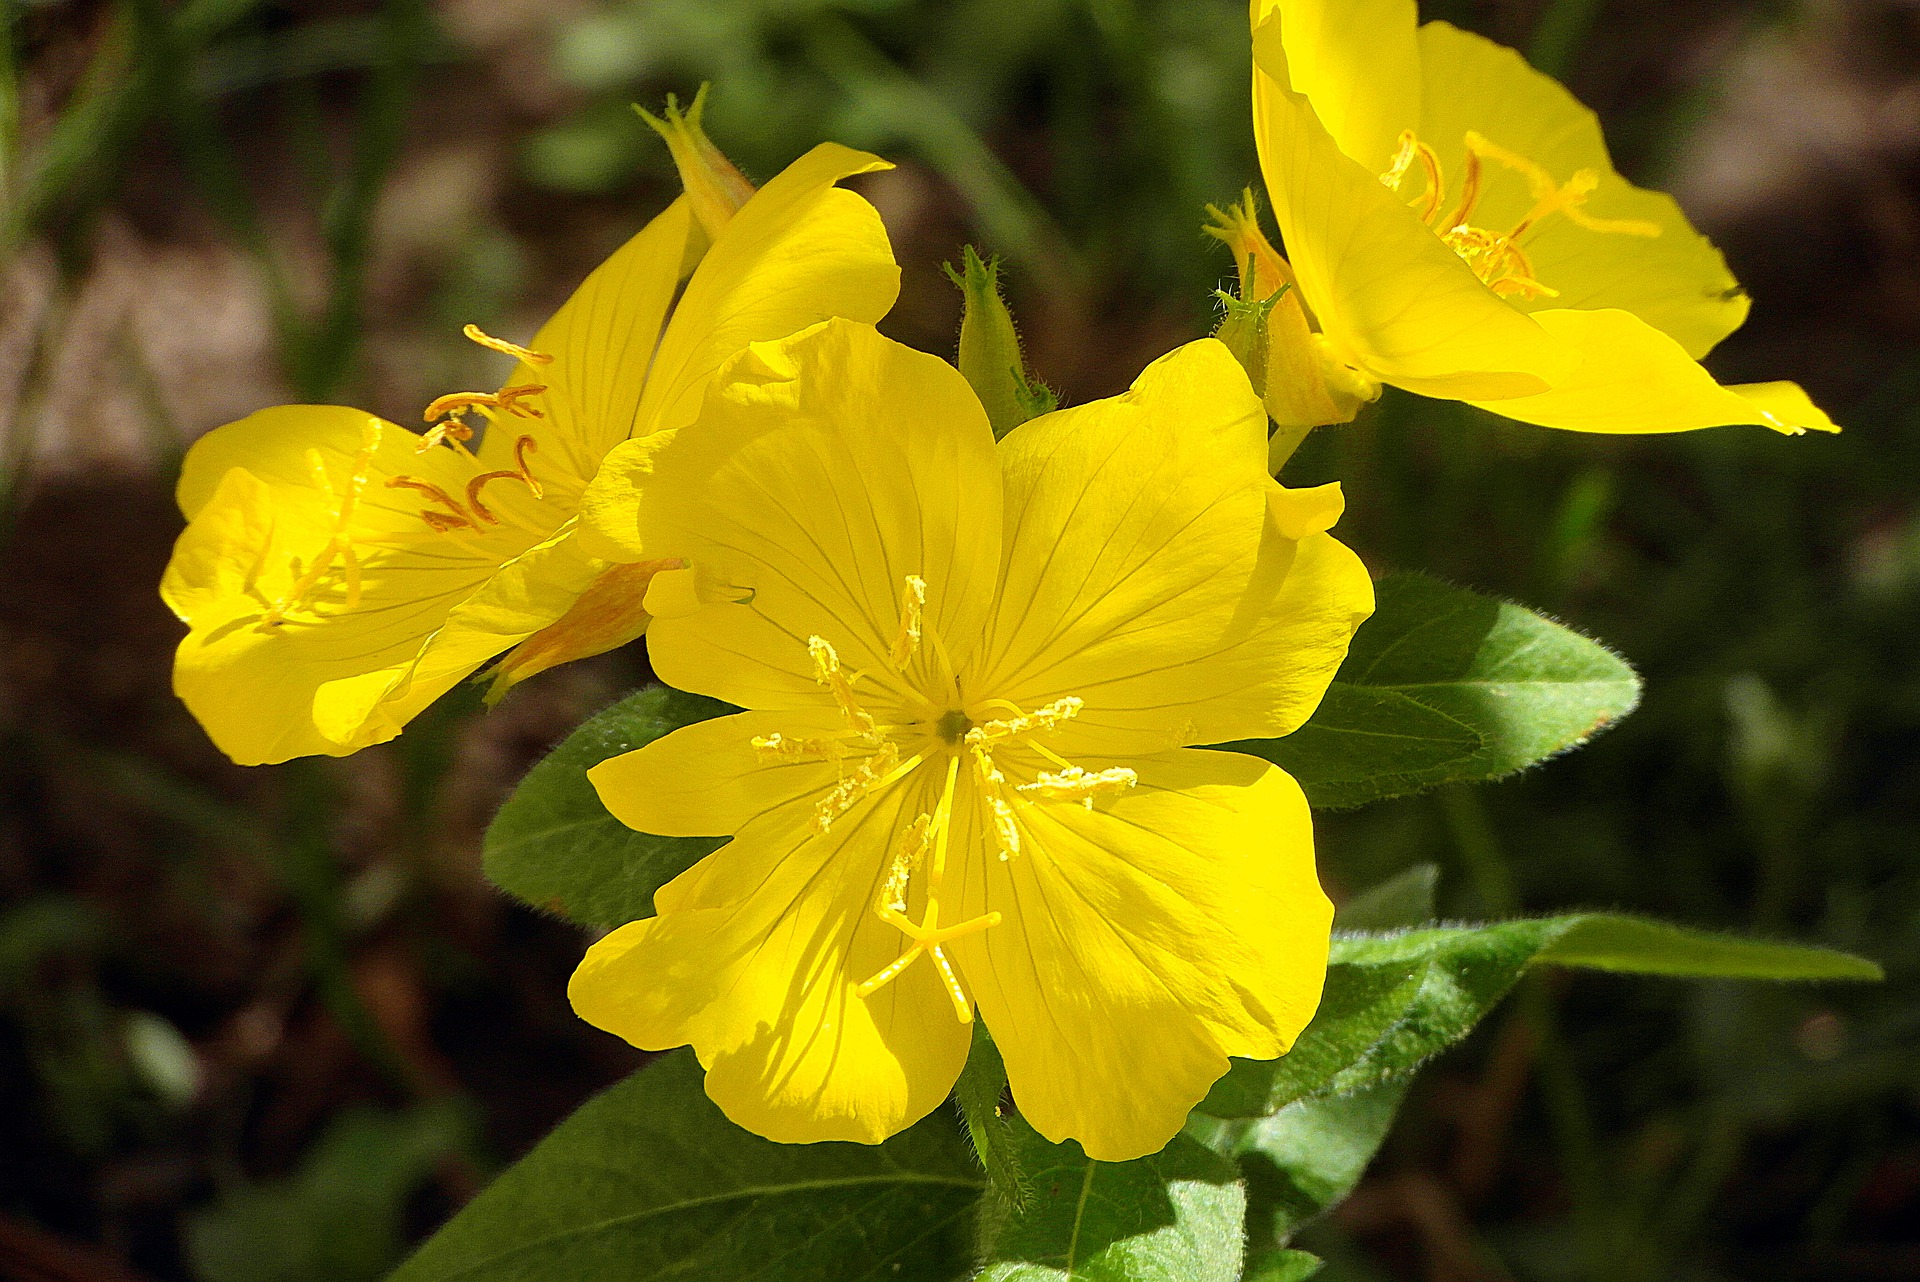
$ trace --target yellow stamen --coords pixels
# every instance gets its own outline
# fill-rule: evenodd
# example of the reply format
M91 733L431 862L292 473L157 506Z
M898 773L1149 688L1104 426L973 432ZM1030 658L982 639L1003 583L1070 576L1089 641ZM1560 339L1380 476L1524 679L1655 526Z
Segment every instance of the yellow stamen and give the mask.
M424 454L437 445L445 443L462 452L468 452L465 444L473 438L473 430L455 414L443 420L424 433L416 447L416 454Z
M530 365L543 366L552 362L554 358L551 354L539 352L489 335L470 322L463 329L463 333L469 340L497 352L511 356Z
M924 758L920 754L901 761L896 745L883 739L875 751L850 774L843 777L817 806L813 828L822 835L830 831L832 824L867 795L904 777L919 765Z
M1402 130L1396 142L1396 149L1388 170L1380 176L1381 182L1391 190L1397 192L1416 157L1418 146L1418 136L1411 130Z
M1426 143L1416 143L1416 153L1425 173L1426 188L1419 214L1422 221L1430 223L1445 199L1446 189L1444 175L1437 153Z
M906 910L905 893L911 873L925 858L929 843L929 832L933 816L923 812L901 835L896 845L888 877L875 908L875 912L884 916L888 911L903 914Z
M853 989L863 1000L901 974L921 954L930 956L959 1019L963 1024L972 1022L971 1002L942 946L951 941L992 928L1004 919L996 910L951 926L939 925L940 899L960 759L949 759L942 795L931 818L923 814L906 832L896 847L893 863L875 910L881 919L901 930L911 941L906 951L879 972ZM927 871L926 902L922 918L918 923L905 915L905 891L911 873L924 857L930 834L932 839L932 862Z
M1070 766L1059 772L1039 774L1034 783L1019 786L1019 791L1035 793L1046 800L1079 802L1091 811L1094 797L1101 795L1115 795L1133 788L1138 782L1137 773L1129 768L1113 767L1091 773L1077 766Z
M766 736L754 736L749 743L758 756L770 760L805 761L839 760L847 755L847 747L837 740L822 738L791 739L777 732Z
M1084 700L1076 696L1065 696L1031 713L1023 713L1007 719L988 721L968 732L964 740L968 746L977 748L1051 729L1076 717L1084 706Z
M433 423L444 417L456 417L475 409L489 413L500 410L519 417L545 418L543 411L522 402L548 391L547 385L527 384L503 387L497 393L459 392L444 395L431 402L423 412L423 421Z
M846 719L850 729L864 736L873 736L875 732L875 720L861 708L853 689L851 680L842 670L837 652L824 638L815 635L808 638L808 648L815 665L816 681L830 690L836 704Z
M1459 202L1443 223L1448 229L1466 225L1478 203L1481 190L1483 168L1480 156L1469 149L1466 159Z
M927 592L925 580L916 575L907 575L903 591L899 628L888 658L896 669L904 670L917 651L922 632L922 621Z
M372 472L373 462L382 441L384 429L380 419L369 417L362 427L360 450L355 453L346 483L337 491L320 452L309 448L305 457L316 488L323 494L333 514L328 540L303 571L299 557L290 562L296 579L285 595L270 606L256 627L266 632L282 626L289 611L304 605L336 561L340 562L345 590L345 609L358 608L362 588L361 569L351 532L353 518Z

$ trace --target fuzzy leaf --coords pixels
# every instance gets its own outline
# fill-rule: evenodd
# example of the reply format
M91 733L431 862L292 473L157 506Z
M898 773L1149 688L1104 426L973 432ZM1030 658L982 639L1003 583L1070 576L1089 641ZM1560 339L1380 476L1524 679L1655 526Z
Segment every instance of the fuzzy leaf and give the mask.
M973 1211L983 1184L949 1115L940 1113L879 1146L839 1143L785 1145L762 1139L729 1122L703 1093L701 1069L690 1051L662 1057L583 1106L462 1210L392 1277L391 1282L626 1282L672 1277L677 1282L724 1282L777 1276L790 1282L847 1282L852 1279L947 1282L967 1272Z
M1183 1134L1157 1154L1124 1163L1094 1162L1074 1142L1050 1145L1021 1120L1012 1122L1017 1159L1030 1189L1021 1207L989 1203L982 1232L982 1282L1237 1282L1241 1275L1245 1194L1234 1165Z
M725 842L725 838L659 836L632 831L606 811L585 772L608 758L639 748L682 726L734 711L718 701L657 685L629 696L588 720L531 770L496 815L486 834L483 851L485 873L495 884L524 901L588 926L609 928L653 915L654 891Z
M1295 776L1316 808L1340 808L1428 789L1446 783L1499 778L1578 745L1634 708L1641 685L1631 667L1603 646L1530 610L1414 574L1399 574L1378 582L1376 612L1360 629L1321 706L1305 726L1288 737L1223 745L1269 759Z
M1322 1007L1289 1055L1270 1061L1237 1061L1198 1108L1213 1117L1266 1117L1300 1099L1359 1091L1402 1079L1432 1055L1465 1037L1531 965L1550 964L1639 974L1761 980L1875 980L1882 976L1877 964L1824 948L1718 935L1610 913L1575 915L1374 934L1356 933L1335 936Z

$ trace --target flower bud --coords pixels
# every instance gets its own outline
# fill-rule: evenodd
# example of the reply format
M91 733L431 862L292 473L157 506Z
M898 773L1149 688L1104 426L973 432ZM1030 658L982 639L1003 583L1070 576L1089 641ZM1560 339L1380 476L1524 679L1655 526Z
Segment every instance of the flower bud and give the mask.
M635 105L635 110L667 143L695 217L710 240L716 238L734 213L754 194L754 187L703 132L701 118L709 86L704 83L684 113L673 95L668 95L663 118Z
M949 277L964 295L964 308L958 350L958 366L986 410L996 439L1028 420L1055 409L1058 400L1046 386L1027 380L1017 331L997 285L998 261L982 259L970 244L963 249L963 264L958 272L950 263L944 267Z

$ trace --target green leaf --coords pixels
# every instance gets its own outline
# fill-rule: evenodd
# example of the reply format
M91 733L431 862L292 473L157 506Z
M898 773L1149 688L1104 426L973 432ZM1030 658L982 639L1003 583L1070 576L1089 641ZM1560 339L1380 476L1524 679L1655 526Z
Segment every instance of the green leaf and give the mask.
M340 1114L288 1179L230 1189L212 1206L195 1214L187 1225L186 1244L194 1274L204 1282L373 1282L404 1254L406 1207L440 1160L461 1143L466 1123L456 1108L443 1101L400 1114L362 1107Z
M1717 935L1614 914L1575 915L1377 934L1336 935L1321 1008L1290 1054L1273 1061L1237 1061L1199 1107L1213 1117L1265 1117L1299 1099L1358 1091L1402 1079L1432 1054L1465 1037L1531 965L1549 964L1641 974L1763 980L1876 980L1881 968L1869 961L1823 948Z
M762 1139L728 1121L704 1094L701 1069L690 1051L662 1057L583 1106L460 1212L393 1276L392 1282L630 1282L671 1277L677 1282L722 1282L775 1277L791 1282L946 1282L963 1274L971 1257L971 1225L982 1182L948 1113L941 1112L877 1147L843 1142L791 1146Z
M680 727L734 711L718 701L658 686L638 692L591 718L530 771L490 824L483 847L485 872L496 885L526 902L589 926L609 928L654 915L653 892L726 841L726 837L664 837L632 831L608 812L586 776L588 767L643 746Z
M1249 1264L1244 1282L1302 1282L1318 1273L1324 1265L1324 1260L1307 1252L1288 1249L1265 1252Z
M1088 1159L1076 1142L1050 1145L1023 1121L1013 1122L1017 1160L1031 1187L1021 1208L991 1202L983 1216L980 1282L1238 1282L1241 1272L1245 1195L1235 1166L1190 1137L1179 1135L1158 1154L1119 1164Z
M1629 666L1605 647L1527 609L1410 573L1379 581L1376 612L1361 628L1324 701L1306 725L1286 738L1224 745L1271 760L1299 779L1312 805L1321 808L1348 807L1449 783L1499 778L1580 744L1633 709L1639 697L1640 681Z
M1249 1221L1257 1235L1265 1225L1275 1243L1285 1245L1300 1228L1348 1197L1386 1137L1408 1084L1404 1079L1350 1095L1296 1100L1267 1117L1216 1119L1196 1112L1186 1132L1224 1156L1238 1159L1248 1179Z

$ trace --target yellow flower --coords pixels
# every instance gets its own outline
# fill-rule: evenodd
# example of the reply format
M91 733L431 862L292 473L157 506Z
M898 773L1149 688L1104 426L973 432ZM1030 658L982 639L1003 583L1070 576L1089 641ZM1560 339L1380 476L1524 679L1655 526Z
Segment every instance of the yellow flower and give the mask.
M1693 229L1670 196L1634 187L1614 172L1597 119L1562 87L1511 50L1438 21L1417 25L1415 0L1253 0L1255 131L1267 188L1290 262L1262 237L1249 202L1217 215L1213 233L1230 244L1243 271L1243 295L1262 299L1291 284L1273 311L1266 394L1270 413L1285 427L1346 421L1386 383L1427 396L1461 400L1527 423L1594 432L1666 432L1737 423L1763 424L1788 433L1835 427L1795 384L1781 382L1721 387L1697 362L1744 321L1749 303L1715 248Z
M698 132L698 116L673 113L660 126L676 143L689 191L597 269L524 349L467 329L473 339L519 359L497 394L460 393L434 401L422 436L343 406L285 406L212 431L189 452L177 495L188 520L162 584L163 597L191 630L176 654L175 688L223 751L245 765L309 754L342 755L393 737L433 700L505 650L495 690L554 663L600 652L634 638L647 623L639 604L651 566L589 555L577 535L582 497L607 453L630 436L672 431L692 419L715 369L749 342L777 337L835 315L876 321L895 300L899 272L875 210L834 183L886 163L833 144L820 145L754 194ZM471 450L473 414L487 421Z
M1233 1057L1281 1055L1314 1012L1323 979L1331 910L1315 879L1308 808L1292 778L1254 757L1189 746L1288 734L1311 714L1373 600L1359 559L1325 532L1342 509L1338 486L1288 491L1267 476L1262 406L1224 345L1204 339L1160 359L1122 396L1039 417L995 443L983 408L954 368L843 320L742 353L716 382L697 426L652 458L652 480L616 535L688 565L653 579L650 655L663 680L748 709L688 727L589 772L609 810L642 832L734 838L656 894L657 917L625 925L593 946L570 986L581 1016L645 1049L694 1045L712 1097L739 1124L780 1141L883 1140L939 1105L965 1063L975 1005L1001 1048L1021 1113L1049 1139L1076 1138L1097 1159L1126 1160L1161 1148Z

